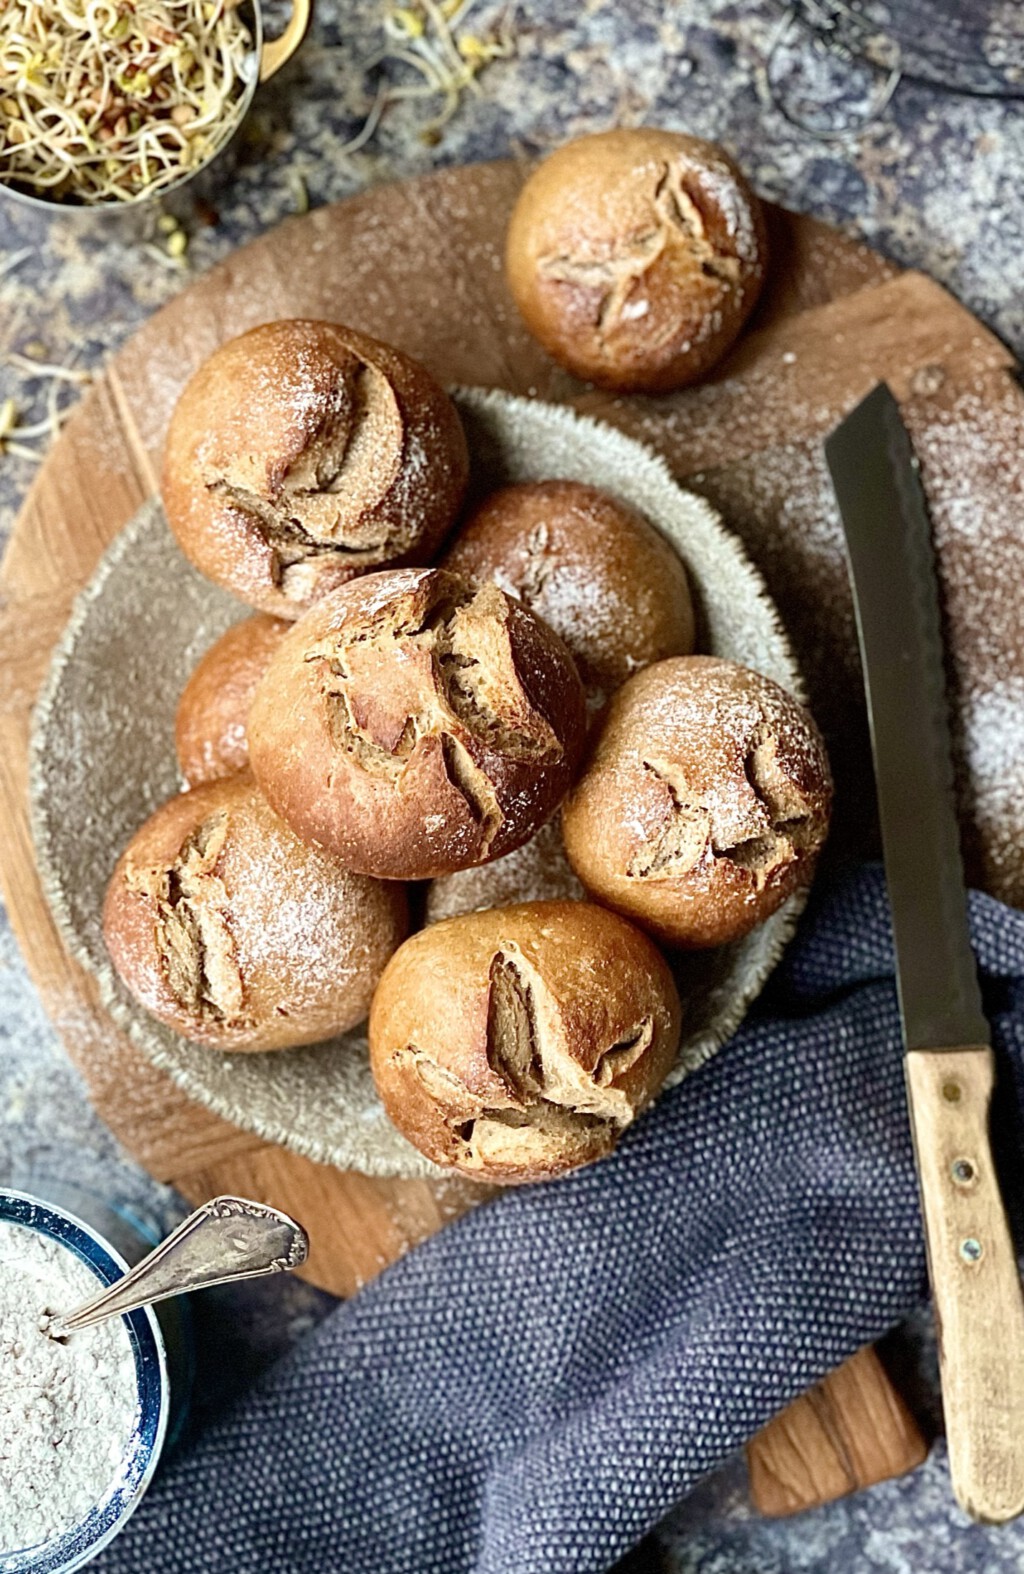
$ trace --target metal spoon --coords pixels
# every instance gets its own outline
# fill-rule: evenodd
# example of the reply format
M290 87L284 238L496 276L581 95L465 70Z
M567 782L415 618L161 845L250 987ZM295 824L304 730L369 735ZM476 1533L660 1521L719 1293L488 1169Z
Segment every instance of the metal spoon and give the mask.
M221 1283L294 1269L304 1262L308 1254L308 1238L304 1229L286 1214L257 1202L223 1195L209 1201L185 1219L163 1242L113 1285L69 1313L51 1318L45 1332L59 1340L78 1330L172 1296Z

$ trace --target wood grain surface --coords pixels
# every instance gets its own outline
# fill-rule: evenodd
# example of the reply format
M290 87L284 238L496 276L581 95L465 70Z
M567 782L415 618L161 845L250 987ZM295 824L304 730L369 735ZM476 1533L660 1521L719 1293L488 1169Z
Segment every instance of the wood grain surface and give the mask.
M748 1444L747 1454L752 1502L761 1513L773 1517L787 1516L910 1471L923 1461L927 1453L926 1441L903 1399L891 1383L875 1349L867 1346L782 1412Z
M43 465L14 530L0 573L0 874L13 925L44 1003L88 1084L95 1106L128 1149L155 1175L195 1201L229 1190L272 1201L303 1218L313 1239L309 1276L342 1295L485 1195L465 1181L386 1182L320 1167L236 1130L189 1102L164 1075L147 1065L99 1009L91 982L65 954L38 887L28 826L26 752L32 703L72 603L109 541L156 486L163 433L177 394L195 367L219 342L259 322L282 316L332 317L389 340L425 361L444 382L486 385L565 402L614 422L661 450L675 472L716 501L764 571L796 643L839 780L837 841L858 849L870 844L873 802L850 612L832 604L842 569L820 538L820 500L795 498L784 482L793 454L816 456L821 435L880 378L888 379L911 422L970 387L983 399L1005 398L1013 361L1003 346L935 283L896 267L817 222L770 210L772 265L769 285L748 332L728 361L703 386L661 399L619 399L587 389L554 366L522 329L503 284L501 246L507 215L524 176L519 166L505 162L440 172L415 183L377 187L344 203L288 221L230 257L150 319L111 361L71 418Z

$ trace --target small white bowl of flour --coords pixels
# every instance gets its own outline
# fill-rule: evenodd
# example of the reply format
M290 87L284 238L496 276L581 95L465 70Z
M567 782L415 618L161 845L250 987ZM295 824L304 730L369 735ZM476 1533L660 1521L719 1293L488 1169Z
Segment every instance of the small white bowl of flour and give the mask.
M101 1323L57 1341L46 1332L48 1317L70 1311L121 1275L127 1265L83 1221L21 1193L0 1192L0 1482L0 1574L64 1574L89 1562L123 1525L148 1483L157 1462L166 1427L168 1393L163 1341L155 1318L149 1308Z

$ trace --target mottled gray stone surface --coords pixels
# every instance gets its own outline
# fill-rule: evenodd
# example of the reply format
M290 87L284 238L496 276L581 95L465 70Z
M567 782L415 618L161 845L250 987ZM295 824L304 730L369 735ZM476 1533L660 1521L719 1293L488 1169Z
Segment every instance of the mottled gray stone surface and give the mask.
M366 184L473 159L543 150L567 136L620 123L657 122L717 138L734 151L763 195L845 226L905 263L924 268L950 287L1013 345L1024 348L1020 261L1024 246L1024 117L1014 104L957 98L905 81L878 122L839 142L823 142L792 128L765 97L763 61L780 13L768 0L628 0L534 0L518 8L516 58L494 64L433 148L417 135L432 108L414 101L389 111L373 143L350 158L338 150L360 126L368 100L359 64L379 45L380 0L318 0L316 25L300 56L257 101L229 182L211 195L217 222L183 209L192 244L182 268L144 248L137 225L52 220L0 202L0 400L13 395L25 420L42 415L44 385L26 380L3 359L12 348L93 367L188 279L296 208L299 176L314 204L340 199ZM969 1527L951 1501L940 1447L915 1475L793 1522L764 1523L750 1516L740 1462L732 1464L679 1509L668 1537L675 1569L710 1574L883 1570L896 1574L994 1574L1024 1567L1024 1530ZM139 1172L97 1120L36 1001L5 920L0 917L0 1183L55 1171L119 1201L165 1228L181 1210L178 1201ZM323 1312L330 1300L293 1282L275 1281L207 1299L199 1308L204 1368L222 1383L203 1382L203 1406L211 1406ZM10 526L32 471L28 462L0 455L0 540ZM928 1324L921 1318L902 1335L906 1361L919 1361ZM473 18L478 33L498 11L482 2ZM828 61L811 61L810 85L832 73ZM861 84L851 77L848 110L855 115ZM923 1377L922 1402L934 1404L934 1383Z

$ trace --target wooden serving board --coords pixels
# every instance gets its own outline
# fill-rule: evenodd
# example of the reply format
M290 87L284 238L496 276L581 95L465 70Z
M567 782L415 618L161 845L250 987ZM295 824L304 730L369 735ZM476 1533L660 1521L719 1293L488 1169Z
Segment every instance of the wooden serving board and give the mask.
M620 399L588 390L553 365L523 330L505 289L500 260L505 222L524 172L511 162L443 171L414 183L376 188L339 205L288 220L189 286L124 345L89 391L47 457L16 524L0 573L0 874L14 928L41 996L105 1121L149 1171L195 1201L226 1190L268 1199L300 1216L312 1233L311 1279L344 1295L484 1195L464 1181L380 1181L321 1167L238 1130L193 1104L138 1054L100 1009L91 980L65 955L37 882L28 827L26 755L31 707L71 605L110 540L155 488L168 413L188 375L219 342L261 321L284 316L332 317L384 338L425 361L443 382L487 385L561 401L606 417L660 448L679 478L695 478L745 537L779 601L809 676L813 704L829 738L839 779L840 840L862 846L873 800L850 625L821 606L822 543L803 530L799 509L778 482L743 491L744 507L730 509L729 498L761 457L802 444L808 454L838 417L882 376L911 407L918 396L939 403L967 383L1003 397L1013 362L1006 349L943 290L812 220L771 211L771 279L751 328L713 382L661 400Z

